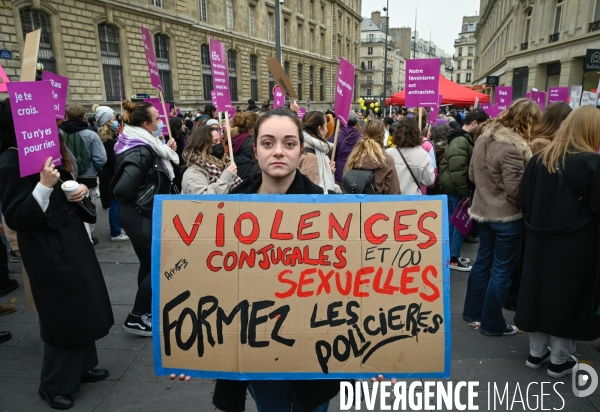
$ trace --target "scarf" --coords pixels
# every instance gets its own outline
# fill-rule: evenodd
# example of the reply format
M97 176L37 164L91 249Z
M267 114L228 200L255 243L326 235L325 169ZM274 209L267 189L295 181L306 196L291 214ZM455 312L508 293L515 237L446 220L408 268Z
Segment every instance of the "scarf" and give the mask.
M186 160L190 163L204 169L208 172L209 176L209 184L213 184L219 179L226 168L230 166L230 162L224 164L224 169L222 170L216 165L214 163L210 163L205 160L198 155L194 153L189 156ZM237 175L234 180L229 189L230 191L242 182L242 179Z
M60 125L60 129L62 129L65 133L69 134L78 132L89 128L89 124L85 121L74 121L68 120L70 121L65 121Z
M238 154L243 144L250 135L251 134L245 133L241 133L237 135L232 137L232 144L233 154Z
M118 142L114 145L115 154L118 155L132 148L143 145L148 147L159 157L171 180L175 177L175 174L171 162L179 165L179 158L176 152L167 146L162 144L158 139L153 137L148 131L140 127L131 126L126 124L124 127L123 132L119 135Z
M305 146L313 149L317 157L319 168L319 186L324 189L325 192L330 191L335 191L335 181L329 164L330 160L328 156L327 156L333 146L332 144L316 138L305 132L303 132Z

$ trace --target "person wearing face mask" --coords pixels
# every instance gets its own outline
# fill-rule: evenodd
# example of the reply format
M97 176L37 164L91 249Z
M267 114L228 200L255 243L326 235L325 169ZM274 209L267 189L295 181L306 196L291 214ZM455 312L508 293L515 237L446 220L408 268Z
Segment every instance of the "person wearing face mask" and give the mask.
M129 333L145 336L152 336L151 307L152 294L150 273L151 269L152 217L154 195L178 192L172 182L175 176L173 164L179 165L179 158L176 152L177 146L173 138L164 146L157 137L163 132L158 112L150 103L135 103L125 100L122 105L126 111L123 117L125 126L114 147L116 156L115 163L115 174L110 184L110 188L121 203L119 217L122 225L128 234L140 263L138 274L138 289L133 308L123 325L123 329Z
M111 242L128 241L129 237L123 232L119 218L120 203L109 188L109 185L114 175L115 159L115 154L114 147L117 141L118 122L115 117L114 112L110 107L105 106L101 106L97 108L95 117L98 128L98 134L102 142L107 155L107 160L99 175L100 198L103 209L109 209L109 221Z
M183 176L182 185L182 194L227 194L242 181L237 175L237 166L231 162L225 152L219 133L210 126L202 126L192 132L183 153L183 157L188 167Z

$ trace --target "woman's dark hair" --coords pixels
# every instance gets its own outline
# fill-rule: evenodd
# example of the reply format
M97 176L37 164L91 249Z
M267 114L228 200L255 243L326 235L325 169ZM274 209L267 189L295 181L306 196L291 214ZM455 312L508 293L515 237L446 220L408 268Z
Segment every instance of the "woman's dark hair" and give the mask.
M323 127L324 123L326 126L327 120L326 115L319 111L311 111L306 113L302 121L302 126L304 131L310 135L320 140L325 141L323 137L319 135L318 130L319 127Z
M256 145L259 132L261 125L267 120L274 117L286 117L290 119L294 122L298 129L298 133L301 145L304 145L304 137L302 131L302 127L300 122L296 114L290 110L282 107L276 109L270 110L264 113L264 114L257 122L254 128L253 139L254 145Z
M128 100L123 100L123 107L125 111L123 118L124 123L133 126L141 127L144 122L152 123L152 118L149 109L154 106L149 103L134 103Z
M10 103L10 99L6 98L4 101L0 102L0 154L6 150L10 147L17 147L17 142Z
M174 117L169 119L169 124L171 132L173 136L177 141L185 136L185 132L180 129L182 129L183 121L180 117Z
M543 113L541 121L534 130L532 134L532 139L539 138L544 138L549 140L553 140L554 136L560 127L562 122L565 120L572 110L570 106L562 102L557 102L548 106Z
M229 158L226 154L223 159L219 159L213 156L212 153L213 138L212 133L215 130L210 126L202 126L194 129L187 141L187 144L183 152L182 156L186 163L189 167L193 161L192 156L194 155L199 157L206 161L206 162L216 164L222 171L225 167L225 163L229 162Z
M422 140L416 119L414 117L412 118L407 117L401 119L398 123L394 131L393 137L393 141L394 145L400 148L407 148L420 146L422 144Z

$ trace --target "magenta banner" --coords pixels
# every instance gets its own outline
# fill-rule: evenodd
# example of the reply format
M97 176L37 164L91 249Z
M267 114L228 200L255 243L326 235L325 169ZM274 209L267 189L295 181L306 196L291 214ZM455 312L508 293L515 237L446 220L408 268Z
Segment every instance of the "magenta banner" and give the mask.
M274 109L281 107L284 107L285 103L285 96L283 92L280 88L279 86L275 86L273 90L274 101L273 106Z
M42 76L42 81L50 81L52 88L52 103L54 108L55 114L56 119L61 119L61 120L65 118L65 110L67 98L68 86L68 78L64 77L48 71L43 71Z
M0 92L7 92L7 89L6 84L10 82L10 81L4 70L0 64Z
M297 115L300 121L301 120L302 120L305 115L307 111L307 109L305 108L299 108Z
M481 103L480 106L481 109L487 113L488 110L490 109L491 105L490 103Z
M217 107L218 111L226 111L231 105L231 101L227 61L224 44L210 37L209 44L210 58L213 81L214 90L216 94Z
M545 110L546 106L547 93L545 91L541 91L539 92L538 93L537 102L540 107L542 111Z
M214 106L217 107L216 91L215 93L214 89L212 92L211 90L211 101Z
M162 84L159 73L154 50L151 34L147 28L141 26L140 29L142 36L148 68L150 76L151 83L153 87L163 92Z
M512 86L496 86L495 89L495 99L494 103L498 106L498 110L501 112L507 109L510 105L512 101Z
M495 118L504 110L501 110L497 104L495 104L485 111L491 118Z
M406 81L405 106L410 107L434 107L437 103L437 97L439 93L440 58L434 58L432 59L414 59L406 61Z
M431 124L432 123L436 120L439 114L443 95L438 95L438 103L437 105L432 107L428 115L428 120Z
M567 103L568 101L570 91L569 87L561 87L555 86L549 88L548 105L556 102L560 102Z
M6 85L8 90L17 141L21 177L27 176L41 172L46 160L51 156L55 165L61 165L59 135L56 124L56 119L52 96L53 88L50 81L35 81L33 82L11 82Z
M354 80L354 66L345 59L346 58L341 57L338 72L334 104L334 112L345 127L347 123L353 96Z
M163 126L162 133L164 136L168 136L168 132L167 123L169 118L167 114L170 112L170 104L165 102L166 115L163 110L162 104L159 98L147 98L149 99L144 99L144 103L145 102L152 104L154 108L156 108L159 114L159 119L163 122Z

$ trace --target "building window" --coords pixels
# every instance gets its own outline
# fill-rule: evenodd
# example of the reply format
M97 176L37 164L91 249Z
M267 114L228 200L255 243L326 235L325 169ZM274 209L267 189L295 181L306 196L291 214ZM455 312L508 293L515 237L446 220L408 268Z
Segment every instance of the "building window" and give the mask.
M562 16L563 6L564 5L563 0L557 0L555 17L554 24L554 28L553 33L558 33L560 32L561 20Z
M302 25L298 25L297 28L297 48L300 49L302 48L302 33L303 27Z
M459 61L457 63L457 70L461 70L461 63L463 62Z
M323 55L325 54L325 36L326 35L322 34L320 36L320 54Z
M272 100L274 99L273 92L275 85L274 79L272 75L269 70L269 75L268 79L269 83L269 99Z
M288 25L289 21L288 19L284 19L284 30L283 37L284 37L283 41L284 45L288 45Z
M237 76L237 52L233 50L228 50L228 63L230 95L232 101L238 101Z
M161 8L163 7L162 2L162 0L152 0L152 5L157 7L161 7Z
M324 69L322 68L320 68L319 79L319 89L320 101L324 101Z
M20 9L20 16L23 33L23 38L25 38L26 34L37 29L41 28L41 34L38 57L38 62L43 64L45 70L56 73L56 64L51 43L51 33L49 21L45 15L37 11L24 9Z
M207 14L207 6L206 1L208 0L200 0L199 4L200 12L200 20L205 22L208 21Z
M467 63L467 69L471 69L473 68L472 65L472 60L468 60Z
M525 29L525 37L524 42L527 43L529 42L530 27L531 23L532 9L529 9L527 13Z
M368 34L368 42L370 42L370 43L374 41L374 34Z
M366 76L367 78L366 80L367 84L373 84L372 76L373 75L369 74Z
M458 55L459 57L463 55L463 49L464 48L460 47L458 49Z
M366 91L367 96L371 96L372 94L372 90L371 88L367 88Z
M205 101L212 101L211 92L213 89L212 73L211 69L210 56L210 52L209 47L206 43L201 46L201 64L202 68L203 88L203 96Z
M290 67L290 63L289 61L285 61L284 64L284 71L289 80L290 76L290 72L289 71Z
M173 100L173 94L170 63L169 54L169 40L165 36L159 35L154 36L155 51L159 72L163 88L164 98L167 100Z
M298 64L298 79L297 88L298 100L302 100L303 99L302 88L303 66L302 64Z
M309 98L312 102L314 99L314 67L312 66L310 66L309 71Z
M226 8L227 24L227 28L229 29L233 29L234 27L234 17L233 4L233 0L226 0Z
M119 101L121 86L119 83L119 74L122 69L120 58L118 32L114 27L103 24L98 26L99 34L101 55L106 95L106 101Z
M255 101L259 100L258 99L258 90L257 67L257 63L258 59L255 55L251 55L250 58L250 76L251 94L251 98Z
M321 6L321 23L325 22L325 6Z
M474 47L468 47L468 56L473 56L474 54Z
M461 75L459 72L457 75L457 83L461 83Z
M594 15L594 19L593 21L595 22L600 20L600 0L597 0L596 3L595 11Z
M467 73L466 76L466 82L469 83L471 82L471 73Z
M309 9L309 19L314 19L314 0L310 0Z
M342 56L342 45L341 40L338 40L338 58L341 58Z
M373 47L368 47L367 54L369 55L373 55Z
M249 6L249 34L250 36L254 36L255 35L254 24L254 17L255 7L253 6Z
M268 13L268 41L273 41L274 38L273 37L274 14L272 13Z
M369 60L368 62L367 60L367 70L373 70L373 61Z
M297 0L297 12L298 14L302 14L302 0Z
M313 52L314 34L314 30L312 29L310 29L309 34L309 51L312 52Z

